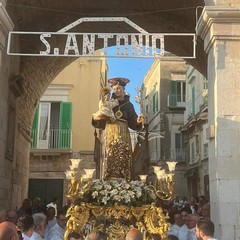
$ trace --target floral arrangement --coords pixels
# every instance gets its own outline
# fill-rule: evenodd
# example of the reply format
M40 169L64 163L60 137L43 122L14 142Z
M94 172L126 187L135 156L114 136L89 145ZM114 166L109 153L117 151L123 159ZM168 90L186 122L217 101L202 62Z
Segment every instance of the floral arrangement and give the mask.
M125 180L120 180L102 181L98 179L92 181L92 182L81 198L77 201L84 202L91 202L92 204L99 205L111 206L116 203L131 206L139 206L150 203L155 202L156 196L153 190L149 188L146 184L140 181L132 181L128 182Z

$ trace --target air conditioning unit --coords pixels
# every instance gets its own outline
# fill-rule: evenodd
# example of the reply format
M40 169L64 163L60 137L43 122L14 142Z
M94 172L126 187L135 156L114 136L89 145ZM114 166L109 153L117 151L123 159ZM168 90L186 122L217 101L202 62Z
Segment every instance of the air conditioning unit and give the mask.
M206 130L206 137L208 140L214 138L215 136L215 126L213 125L209 125Z

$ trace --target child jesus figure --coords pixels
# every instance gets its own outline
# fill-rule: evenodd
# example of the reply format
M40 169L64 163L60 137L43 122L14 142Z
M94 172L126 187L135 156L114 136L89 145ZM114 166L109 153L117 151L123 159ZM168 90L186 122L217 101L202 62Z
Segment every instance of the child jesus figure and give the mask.
M111 121L114 121L115 119L115 117L112 109L117 106L119 105L119 103L117 99L110 99L110 89L106 87L105 87L101 89L101 98L99 102L99 109L96 113L92 114L99 117L109 117Z

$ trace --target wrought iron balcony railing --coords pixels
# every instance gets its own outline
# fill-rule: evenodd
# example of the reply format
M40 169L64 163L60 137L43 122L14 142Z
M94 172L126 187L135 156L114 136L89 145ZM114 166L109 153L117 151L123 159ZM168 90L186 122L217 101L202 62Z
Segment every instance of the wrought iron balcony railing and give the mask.
M170 159L177 162L180 161L185 161L185 150L181 148L179 149L170 149L171 158Z
M33 130L32 133L32 137L33 141L32 144L32 149L70 149L72 145L72 130L70 129L50 129L48 130Z

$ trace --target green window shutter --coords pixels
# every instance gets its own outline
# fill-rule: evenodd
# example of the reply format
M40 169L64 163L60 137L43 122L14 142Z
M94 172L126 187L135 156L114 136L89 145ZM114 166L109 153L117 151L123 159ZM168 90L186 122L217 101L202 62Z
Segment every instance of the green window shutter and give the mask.
M33 122L32 129L32 148L36 148L37 147L38 133L38 128L39 112L39 104L36 109Z
M177 82L175 81L171 81L170 84L170 90L171 92L169 102L171 107L172 106L177 106Z
M192 89L192 114L195 115L195 86L193 86Z
M70 148L71 142L71 137L72 119L72 103L68 102L61 102L60 107L60 116L59 135L59 148L63 149Z

